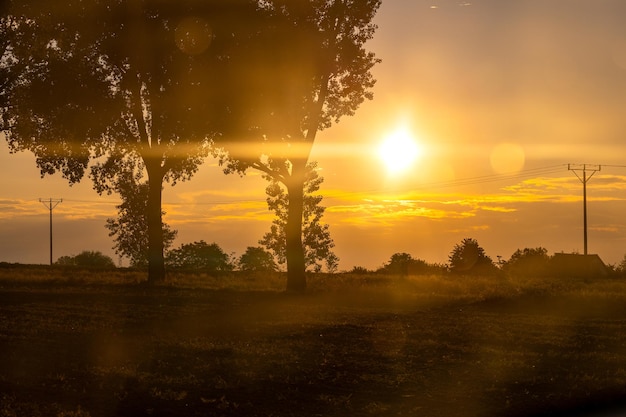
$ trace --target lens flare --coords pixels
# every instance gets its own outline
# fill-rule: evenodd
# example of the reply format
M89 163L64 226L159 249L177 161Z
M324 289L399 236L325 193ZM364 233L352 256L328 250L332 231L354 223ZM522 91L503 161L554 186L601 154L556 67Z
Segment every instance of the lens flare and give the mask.
M210 45L212 38L212 31L210 25L205 20L198 18L191 17L182 20L177 26L175 30L175 39L177 47L183 52L190 55L197 55L203 53Z
M502 143L493 148L490 157L491 165L494 171L499 174L519 171L523 168L525 161L525 153L522 147L516 144L508 143Z

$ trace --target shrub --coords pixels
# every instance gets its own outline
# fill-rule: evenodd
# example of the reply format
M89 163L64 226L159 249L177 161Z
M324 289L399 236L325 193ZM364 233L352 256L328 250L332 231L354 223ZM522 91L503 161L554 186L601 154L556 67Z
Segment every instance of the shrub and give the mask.
M105 255L98 251L84 251L74 256L61 256L56 262L57 265L74 266L93 268L115 268L115 264L111 257Z
M346 273L350 274L359 275L364 275L372 273L374 271L371 271L364 267L360 266L354 266L351 270Z
M260 247L248 247L243 255L238 259L239 269L243 271L258 272L277 271L277 266L272 254Z
M391 257L388 263L387 263L381 268L376 271L377 273L386 274L406 276L411 275L426 275L443 272L446 269L438 265L434 264L429 264L425 261L420 259L414 259L409 253L394 253Z
M174 269L191 270L202 270L208 272L215 272L232 271L234 268L227 254L215 243L208 244L202 240L200 241L181 245L178 249L174 249L167 254L166 261L167 266Z

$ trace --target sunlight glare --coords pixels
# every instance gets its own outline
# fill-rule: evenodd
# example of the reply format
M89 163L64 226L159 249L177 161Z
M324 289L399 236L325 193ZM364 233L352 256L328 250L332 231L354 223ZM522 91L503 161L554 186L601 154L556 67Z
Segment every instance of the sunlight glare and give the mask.
M421 150L418 144L414 139L411 133L405 128L399 128L384 139L378 149L378 155L385 165L389 173L396 174L405 170L410 167L415 160L420 156Z

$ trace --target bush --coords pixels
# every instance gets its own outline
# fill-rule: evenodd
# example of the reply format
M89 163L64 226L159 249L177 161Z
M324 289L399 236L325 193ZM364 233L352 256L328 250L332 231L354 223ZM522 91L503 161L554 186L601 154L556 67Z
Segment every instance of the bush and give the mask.
M240 257L238 262L240 271L261 272L277 271L278 268L272 254L260 247L248 247L245 253Z
M56 262L57 265L74 266L92 268L115 268L115 264L111 257L105 255L98 251L84 251L74 256L61 256Z
M360 275L364 275L371 274L373 271L368 270L367 268L360 266L354 266L352 269L352 270L345 272L348 274Z
M221 272L232 271L234 268L227 254L215 243L208 244L202 240L188 244L183 244L177 249L172 250L167 254L166 261L167 266L174 269L191 270L202 270L208 272Z
M446 268L435 264L430 264L423 260L419 259L414 259L409 253L394 253L391 257L388 263L387 263L381 268L376 271L377 273L384 274L407 276L410 275L427 275L445 272Z

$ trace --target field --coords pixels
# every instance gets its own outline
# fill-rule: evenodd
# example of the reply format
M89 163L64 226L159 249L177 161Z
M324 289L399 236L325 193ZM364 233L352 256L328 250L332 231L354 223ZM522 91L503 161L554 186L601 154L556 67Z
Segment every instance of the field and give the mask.
M303 296L283 293L284 280L279 277L174 275L164 285L149 287L139 284L142 274L128 271L94 272L0 267L0 416L94 417L99 416L615 416L626 414L626 282L615 279L587 280L529 280L513 282L504 278L336 276L313 276L309 292Z

